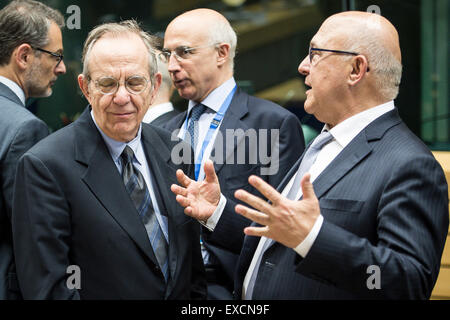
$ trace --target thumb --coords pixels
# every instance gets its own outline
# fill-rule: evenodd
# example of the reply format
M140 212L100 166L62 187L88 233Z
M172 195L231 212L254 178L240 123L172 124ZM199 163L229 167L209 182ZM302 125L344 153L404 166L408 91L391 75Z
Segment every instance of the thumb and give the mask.
M205 179L208 183L212 183L217 181L217 177L215 171L213 163L209 158L205 163L204 168L205 175Z
M301 181L301 186L303 195L303 199L311 199L316 198L316 197L312 183L310 181L310 177L311 177L310 173L306 173L303 177Z

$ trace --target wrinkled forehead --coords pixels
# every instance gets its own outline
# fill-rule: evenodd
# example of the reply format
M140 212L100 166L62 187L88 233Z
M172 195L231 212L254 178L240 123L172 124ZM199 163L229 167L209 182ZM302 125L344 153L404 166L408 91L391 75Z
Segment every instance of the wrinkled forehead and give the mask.
M118 36L106 36L99 39L93 46L88 59L90 74L94 73L98 71L104 71L108 70L109 73L114 73L115 70L123 70L128 69L132 72L137 72L141 75L145 75L148 74L148 65L149 61L147 48L141 39L136 35L130 34L132 35Z

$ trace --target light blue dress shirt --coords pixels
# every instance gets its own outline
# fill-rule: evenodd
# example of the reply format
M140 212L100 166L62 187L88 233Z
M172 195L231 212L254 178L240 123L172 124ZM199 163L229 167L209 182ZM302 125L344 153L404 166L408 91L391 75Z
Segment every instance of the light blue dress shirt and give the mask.
M153 189L152 178L152 174L147 162L141 140L142 125L140 125L137 135L135 138L127 143L118 141L111 138L104 133L97 124L92 109L91 112L91 116L97 128L101 134L105 142L111 156L121 176L122 174L122 162L120 156L127 145L134 151L133 165L139 170L143 176L148 189L157 218L167 242L169 243L167 215L162 215Z

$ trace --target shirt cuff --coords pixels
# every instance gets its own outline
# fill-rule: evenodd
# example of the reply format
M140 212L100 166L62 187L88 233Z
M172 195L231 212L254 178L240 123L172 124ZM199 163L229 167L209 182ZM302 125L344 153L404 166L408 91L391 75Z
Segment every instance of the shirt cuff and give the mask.
M213 213L210 218L207 219L206 223L203 221L198 221L205 227L212 232L215 228L222 214L225 207L227 201L226 197L221 194L219 203L218 203L217 207Z
M324 220L322 215L319 215L313 227L310 232L304 240L296 247L294 249L298 254L304 258L305 258L315 241L319 233Z

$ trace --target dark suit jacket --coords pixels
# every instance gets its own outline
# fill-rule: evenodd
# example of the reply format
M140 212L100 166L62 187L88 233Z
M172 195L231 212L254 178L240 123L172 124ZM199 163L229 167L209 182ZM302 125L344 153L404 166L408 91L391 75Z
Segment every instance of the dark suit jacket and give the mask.
M153 125L161 127L164 127L166 124L168 122L180 113L181 112L175 109L173 110L165 113L156 118L151 122L149 122Z
M142 141L148 162L155 180L153 187L159 199L158 204L163 214L168 215L170 281L167 286L152 249L146 231L130 198L104 141L91 118L88 108L74 123L54 133L36 145L24 155L18 165L13 213L13 234L19 283L25 299L180 299L203 298L205 294L204 272L201 257L197 222L185 215L175 200L175 196L170 190L170 185L176 182L175 171L180 168L190 173L191 165L174 165L170 158L170 150L175 141L171 141L168 133L154 126L142 124ZM69 289L66 284L67 268L71 265L78 265L81 271L81 290Z
M48 128L45 123L36 117L25 108L18 97L4 84L0 83L0 181L0 300L5 299L15 299L20 298L20 293L18 289L12 245L11 218L13 195L13 186L17 163L20 157L32 146L38 141L48 135Z
M216 139L214 149L221 149L227 164L215 162L215 169L218 176L222 194L227 198L227 203L222 215L213 233L203 227L203 238L205 246L218 258L227 278L229 290L232 291L234 271L239 253L241 249L244 237L243 229L250 224L250 221L235 212L235 207L238 203L234 196L235 191L242 188L254 193L257 191L248 182L248 177L253 174L258 175L273 186L277 186L302 153L304 148L304 139L300 123L294 115L280 106L268 101L251 96L238 89L235 94L220 126L220 132L224 138L222 146ZM253 129L261 133L258 143L251 143L248 137L241 136L230 143L233 148L227 148L226 133L230 129L241 129L245 131ZM271 146L272 130L279 130L279 152L278 171L271 175L261 175L261 168L271 165L275 166L276 159ZM186 117L186 112L183 112L167 124L165 128L171 131L175 129L181 128ZM267 141L264 146L268 152L262 152L273 158L268 165L264 160L258 157L256 163L251 158L255 153L265 151L261 148L265 132L267 132ZM237 164L239 150L245 146L245 164ZM216 155L215 150L211 153Z
M355 137L350 143L331 163L313 183L315 192L320 202L320 209L324 219L322 227L312 247L304 259L293 250L275 242L263 255L254 290L253 299L367 299L372 298L395 299L428 299L431 293L439 271L441 256L448 228L448 202L447 185L442 169L428 149L406 126L399 117L396 109L377 119ZM260 237L246 237L239 263L235 284L237 298L241 297L243 281ZM373 284L375 274L368 266L378 266L380 270L381 289L368 290L367 282ZM301 158L278 187L281 192L298 168Z

